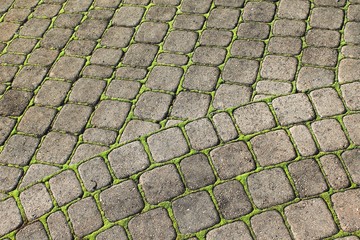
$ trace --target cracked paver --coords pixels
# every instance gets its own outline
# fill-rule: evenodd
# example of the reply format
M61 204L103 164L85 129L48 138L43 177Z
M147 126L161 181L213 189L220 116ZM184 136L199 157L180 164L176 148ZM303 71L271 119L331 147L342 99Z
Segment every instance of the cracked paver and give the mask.
M0 7L0 239L200 239L328 239L359 239L360 235L360 32L360 0L5 0L1 0Z

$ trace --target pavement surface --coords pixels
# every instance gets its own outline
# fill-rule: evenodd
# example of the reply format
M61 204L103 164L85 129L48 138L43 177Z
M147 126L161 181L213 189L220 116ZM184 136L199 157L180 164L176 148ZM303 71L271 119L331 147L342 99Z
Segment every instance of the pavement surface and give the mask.
M145 240L198 239L220 240L257 239L332 239L357 240L360 233L360 0L281 0L277 2L253 0L1 0L0 9L0 239L121 239Z

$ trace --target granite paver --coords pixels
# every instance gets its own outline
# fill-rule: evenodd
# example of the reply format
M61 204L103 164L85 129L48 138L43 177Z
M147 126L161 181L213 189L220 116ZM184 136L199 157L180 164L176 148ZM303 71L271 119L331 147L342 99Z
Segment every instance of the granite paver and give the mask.
M359 197L360 171L360 67L360 0L58 0L1 0L0 8L0 239L189 239L193 240L212 239L360 239Z

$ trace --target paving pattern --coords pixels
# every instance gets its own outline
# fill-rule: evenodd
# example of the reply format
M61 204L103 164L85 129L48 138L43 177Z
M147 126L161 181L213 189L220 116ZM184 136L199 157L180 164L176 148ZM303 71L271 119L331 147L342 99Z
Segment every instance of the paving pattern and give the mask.
M202 0L1 0L0 7L0 239L118 239L122 240L221 239L332 239L357 240L360 233L360 0L354 0Z

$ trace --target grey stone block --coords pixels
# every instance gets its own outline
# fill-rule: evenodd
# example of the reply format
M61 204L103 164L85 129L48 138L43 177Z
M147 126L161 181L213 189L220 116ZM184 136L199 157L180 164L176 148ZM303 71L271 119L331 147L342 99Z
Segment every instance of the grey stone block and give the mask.
M212 124L207 118L203 118L203 119L196 120L192 122L187 124L185 127L186 132L189 138L190 144L193 149L200 150L212 147L218 144L219 142L216 132Z
M107 166L102 158L98 157L85 162L79 166L78 170L82 181L83 181L85 188L89 191L94 191L110 184L112 180L111 176L107 167Z

